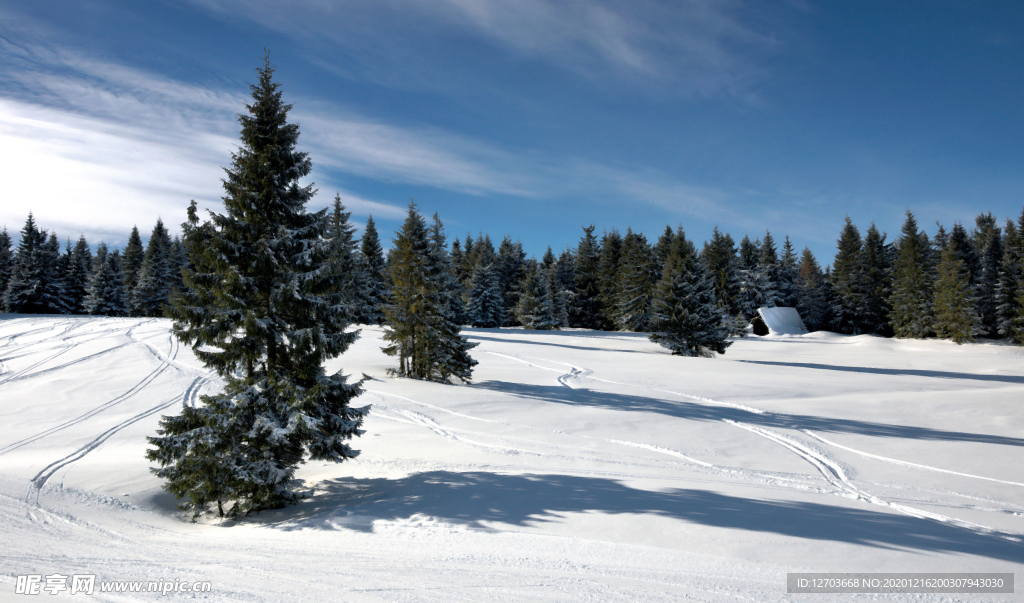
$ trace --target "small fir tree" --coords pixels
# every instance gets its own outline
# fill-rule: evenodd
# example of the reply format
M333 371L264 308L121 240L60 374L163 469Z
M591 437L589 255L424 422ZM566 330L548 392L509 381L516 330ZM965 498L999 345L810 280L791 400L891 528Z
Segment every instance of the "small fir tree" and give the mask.
M93 268L92 263L92 254L86 239L82 234L73 249L68 244L66 271L64 277L64 302L71 313L86 313L83 304L87 292L87 288Z
M593 233L595 228L593 224L583 228L584 234L581 238L576 251L576 273L574 279L575 296L569 310L569 324L573 327L593 329L600 329L603 325L600 302L600 245Z
M123 269L125 280L125 289L130 292L134 290L138 280L138 275L145 258L145 250L143 246L140 234L137 226L133 226L126 246L122 258Z
M847 215L837 246L837 253L833 262L830 281L833 297L831 309L832 328L835 332L855 335L865 332L865 317L868 300L865 260L862 238L858 229Z
M797 280L797 299L796 308L808 330L813 331L825 330L830 324L829 310L830 306L826 279L818 263L810 249L805 247L802 253Z
M384 314L383 309L387 301L388 292L386 282L386 264L378 233L371 214L367 220L360 243L360 251L365 278L362 293L362 304L358 312L357 323L382 325L384 321Z
M3 298L10 281L14 263L14 257L11 251L11 239L5 226L0 233L0 308L3 308Z
M131 311L133 316L148 316L152 317L163 316L165 307L170 297L176 265L170 236L161 219L158 219L147 245L143 261L139 269L137 281L130 294Z
M483 328L493 328L501 326L503 322L504 303L501 297L499 276L494 263L480 265L475 269L468 293L468 302L466 306L466 314L470 324L474 327Z

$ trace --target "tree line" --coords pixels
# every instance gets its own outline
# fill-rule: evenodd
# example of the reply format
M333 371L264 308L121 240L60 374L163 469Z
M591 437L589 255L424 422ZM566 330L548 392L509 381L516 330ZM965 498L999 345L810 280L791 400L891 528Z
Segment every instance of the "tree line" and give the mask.
M978 215L971 230L957 222L948 230L941 224L930 238L908 210L900 235L892 242L872 224L864 234L848 217L841 230L832 264L824 269L806 246L798 256L788 236L779 249L770 231L756 241L745 235L738 245L730 234L715 230L699 251L680 228L667 227L655 242L629 228L624 235L614 229L597 237L592 226L585 227L577 246L555 255L549 247L540 259L527 257L521 243L506 235L497 247L486 233L454 240L449 246L439 217L429 227L414 207L386 255L371 215L359 240L347 210L336 195L329 219L334 258L340 264L346 321L357 324L388 324L389 305L408 296L413 276L421 283L434 283L439 299L418 308L437 307L449 324L486 328L519 326L531 329L581 328L663 333L671 331L666 313L680 305L683 292L669 283L682 278L692 281L686 290L703 295L701 301L689 300L688 317L716 310L729 335L741 335L759 307L795 307L810 330L916 338L940 337L961 343L989 337L1024 345L1024 214L1000 226L991 212ZM191 265L185 243L157 221L145 248L135 227L123 252L100 243L94 254L84 236L61 249L57 235L40 229L30 213L15 251L6 229L0 233L0 289L6 312L164 317L171 299L186 288L181 273ZM429 372L414 357L413 332L399 348L400 373L424 376ZM701 339L688 332L689 348L680 342L673 350L691 354L713 352L718 338ZM401 311L391 308L393 324Z

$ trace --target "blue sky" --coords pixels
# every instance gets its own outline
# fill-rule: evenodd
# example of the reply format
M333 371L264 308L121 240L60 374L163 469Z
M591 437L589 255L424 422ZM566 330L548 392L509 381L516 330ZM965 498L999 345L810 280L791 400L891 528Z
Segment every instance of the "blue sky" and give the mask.
M360 225L371 212L388 241L412 197L425 213L439 212L451 237L487 231L496 242L506 233L521 240L530 254L576 245L583 225L644 231L652 240L669 224L680 224L699 242L717 225L738 239L770 231L830 263L844 215L865 229L871 221L895 237L908 207L931 235L935 223L972 222L981 210L1016 219L1024 204L1024 4L1017 2L811 2L544 0L377 0L272 2L263 0L65 1L35 0L31 3L0 1L0 176L5 188L0 220L14 235L31 209L42 226L68 237L122 244L134 223L146 234L159 215L173 227L182 221L189 198L215 210L219 206L221 169L229 164L242 104L266 46L301 130L300 147L312 155L319 208L340 193Z

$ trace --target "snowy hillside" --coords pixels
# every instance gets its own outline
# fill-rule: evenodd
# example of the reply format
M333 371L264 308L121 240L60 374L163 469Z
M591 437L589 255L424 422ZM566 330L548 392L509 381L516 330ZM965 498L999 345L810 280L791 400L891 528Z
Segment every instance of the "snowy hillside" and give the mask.
M100 580L210 580L213 588L205 600L246 601L747 601L810 600L786 593L786 572L1016 572L1020 581L1024 564L1024 349L1010 346L841 336L825 333L736 340L726 355L715 359L673 357L640 334L468 329L478 363L472 386L448 386L386 377L394 361L380 353L381 329L364 327L359 341L327 369L373 376L357 405L373 404L357 461L340 464L309 463L299 470L314 494L298 506L226 524L208 518L191 525L147 469L145 436L154 434L159 417L218 387L218 381L170 336L169 320L1 315L0 325L0 510L3 522L0 600L36 600L14 594L16 575L92 573ZM1012 600L1017 595L884 595L886 601ZM193 596L107 594L94 600L189 599ZM814 601L859 599L857 595L823 595Z

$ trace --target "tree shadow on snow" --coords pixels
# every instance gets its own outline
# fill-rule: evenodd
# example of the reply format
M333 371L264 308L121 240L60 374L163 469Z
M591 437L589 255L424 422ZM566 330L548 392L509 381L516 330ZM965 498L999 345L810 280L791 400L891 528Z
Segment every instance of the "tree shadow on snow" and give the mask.
M477 383L471 386L547 402L586 406L610 410L652 412L679 418L701 421L731 420L766 427L839 433L852 433L871 436L944 441L960 441L1013 446L1024 446L1024 439L1004 436L942 430L929 428L807 415L768 412L757 414L740 409L678 400L664 400L659 398L604 392L582 388L571 388L560 385L536 385L492 380Z
M480 331L500 334L508 330L463 329L462 334L471 340L489 341L493 342L515 344L522 344L573 349L587 351L635 353L640 354L670 354L658 348L649 351L575 345L561 342L558 337L552 337L553 341L538 341L534 339L525 339L481 336ZM512 333L523 335L527 334L536 335L542 333L546 335L560 334L568 341L570 337L577 338L582 337L586 338L613 339L600 336L606 332L594 332L598 335L589 333L585 335L578 335L585 332L571 331L567 332L549 331L512 331ZM617 335L636 335L646 340L646 334L620 333Z
M1024 384L1024 376L1000 375L988 375L967 373L925 370L874 368L810 363L746 360L736 360L739 362L762 365L780 366L835 371L865 373L898 376L911 376L950 379L957 379L987 381L1020 384Z
M807 502L756 500L701 490L650 491L632 488L612 479L564 475L509 475L485 472L434 471L415 474L399 479L340 479L318 484L316 495L296 507L264 514L256 520L280 530L343 528L372 532L374 519L401 521L426 516L463 524L471 528L488 529L488 521L523 527L559 521L563 514L591 512L661 516L709 526L779 534L804 539L847 543L878 548L969 554L1010 561L1024 559L1024 545L993 535L986 535L934 521L885 512Z

